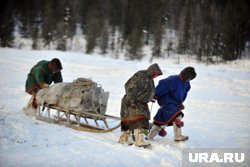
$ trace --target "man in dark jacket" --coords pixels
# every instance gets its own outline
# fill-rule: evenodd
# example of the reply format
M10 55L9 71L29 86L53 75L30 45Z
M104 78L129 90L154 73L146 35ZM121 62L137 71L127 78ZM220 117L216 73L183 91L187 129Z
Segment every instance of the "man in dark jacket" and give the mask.
M180 120L182 119L184 115L182 111L184 108L183 102L184 102L187 96L188 91L191 89L190 82L188 82L196 77L196 73L194 68L192 67L186 67L181 71L179 75L174 75L170 76L165 79L159 81L159 83L156 88L156 92L154 98L157 99L158 105L159 103L160 108L154 118L154 124L148 135L147 139L152 139L158 134L160 134L165 135L166 133L164 129L166 126L172 126L173 124L174 132L174 137L175 141L180 141L187 140L189 136L183 136L181 133L181 127L185 124Z
M118 142L124 144L129 144L128 140L130 135L132 131L134 131L135 137L135 145L141 147L146 147L150 145L144 142L144 136L143 129L149 129L149 124L150 114L149 109L147 103L151 101L155 93L155 88L153 79L162 74L161 70L157 64L153 64L146 70L141 70L136 73L126 82L125 87L126 94L124 96L122 100L121 109L121 127L122 133Z
M28 104L28 108L32 107L35 108L36 108L35 101L35 96L39 90L44 88L48 88L49 86L52 82L57 83L61 82L63 81L61 73L62 67L62 65L59 59L55 58L54 58L50 61L48 61L44 60L40 61L31 69L26 81L25 90L28 94L32 95L32 96Z

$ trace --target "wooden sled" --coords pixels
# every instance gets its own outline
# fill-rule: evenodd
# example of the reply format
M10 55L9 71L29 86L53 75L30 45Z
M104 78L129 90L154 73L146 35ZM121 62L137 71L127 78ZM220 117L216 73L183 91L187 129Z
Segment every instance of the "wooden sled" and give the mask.
M72 82L66 83L57 83L48 88L39 90L36 95L36 97L31 98L32 103L28 104L33 104L34 99L38 107L37 112L35 117L40 120L44 121L58 124L62 124L73 129L84 131L96 132L100 133L109 132L120 127L120 118L114 116L106 115L107 105L108 104L109 92L105 92L103 88L98 84L94 82L90 79L82 78L78 78ZM110 121L118 123L115 125L111 126Z
M98 133L103 133L110 132L120 127L120 119L121 118L109 115L101 115L97 112L87 112L83 111L79 113L79 112L72 111L61 107L56 105L49 105L45 104L41 107L38 107L37 112L38 113L34 113L34 111L25 111L26 115L33 116L37 119L45 122L54 124L63 125L70 128L74 129L74 130L91 132ZM114 126L111 127L109 124L110 121L115 122L119 122L119 123Z

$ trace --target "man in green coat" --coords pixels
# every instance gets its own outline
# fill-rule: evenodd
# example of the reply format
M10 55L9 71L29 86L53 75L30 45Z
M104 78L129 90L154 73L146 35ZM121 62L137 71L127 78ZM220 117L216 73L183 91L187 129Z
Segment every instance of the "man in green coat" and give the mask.
M121 127L122 133L119 140L119 143L124 144L130 144L128 141L130 135L134 130L135 138L135 145L141 147L146 147L150 145L144 142L144 129L149 129L150 112L149 111L148 104L152 100L155 93L155 87L153 79L162 74L162 72L158 64L154 64L149 66L147 70L141 70L136 73L126 82L125 87L126 94L124 96L122 100L121 109Z
M37 93L40 89L46 88L50 87L49 86L52 82L57 83L61 82L63 81L61 73L62 67L62 65L59 59L58 58L54 58L50 61L48 61L44 60L40 61L33 67L32 68L29 73L26 81L25 90L28 94L32 95L32 96L28 104L28 108L32 107L35 108L36 108L35 99L35 97Z

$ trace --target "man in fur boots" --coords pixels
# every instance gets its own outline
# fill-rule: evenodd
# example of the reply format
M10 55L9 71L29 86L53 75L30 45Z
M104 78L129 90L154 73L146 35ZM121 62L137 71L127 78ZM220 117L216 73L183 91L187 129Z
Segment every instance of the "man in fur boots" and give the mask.
M46 88L50 87L49 86L52 82L57 83L61 82L63 81L61 73L62 67L62 65L59 59L55 58L50 61L43 60L38 62L30 71L27 78L25 87L25 91L32 96L28 104L27 108L36 108L35 97L37 93L40 89Z
M149 66L147 70L141 70L136 73L126 82L125 87L126 94L124 96L122 100L121 109L121 129L122 133L119 140L119 143L124 144L133 144L128 141L131 133L134 133L135 137L135 145L139 147L147 147L151 144L144 142L144 129L149 129L149 124L150 114L148 104L152 99L155 93L155 88L153 79L162 74L161 70L157 64L152 64L154 65Z
M147 137L150 140L154 138L158 134L161 136L165 136L167 132L163 129L167 126L173 126L174 132L174 141L181 141L188 140L188 136L184 136L181 132L181 127L185 124L181 120L184 115L182 111L184 108L183 102L184 102L190 89L191 89L190 82L192 80L196 77L196 73L194 67L186 67L181 71L179 75L173 75L159 81L159 83L156 88L156 92L154 97L157 101L160 107L157 113L154 118L153 126L150 131Z

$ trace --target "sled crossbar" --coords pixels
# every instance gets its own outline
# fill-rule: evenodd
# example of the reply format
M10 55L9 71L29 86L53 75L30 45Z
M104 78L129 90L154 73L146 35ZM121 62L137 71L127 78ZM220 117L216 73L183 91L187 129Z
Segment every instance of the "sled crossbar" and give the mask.
M97 112L94 111L90 112L83 111L79 112L66 109L56 105L51 105L45 104L44 103L42 111L39 106L37 115L38 114L37 118L40 120L51 123L55 123L60 125L64 125L73 129L81 131L85 131L101 133L109 132L114 130L120 127L120 123L116 126L111 128L110 129L106 119L110 119L118 121L120 120L120 118L115 116L107 115L102 115ZM57 111L57 115L53 116L53 118L51 118L51 114L50 109L53 109ZM42 113L41 113L46 107L47 109L48 117L42 115ZM103 121L103 122L106 127L107 128L100 127L98 123L98 121ZM87 119L92 119L95 123L95 125L90 125ZM72 114L75 118L75 120L70 120ZM59 114L62 113L67 117L65 118L64 118ZM80 118L84 118L85 123L81 122Z

